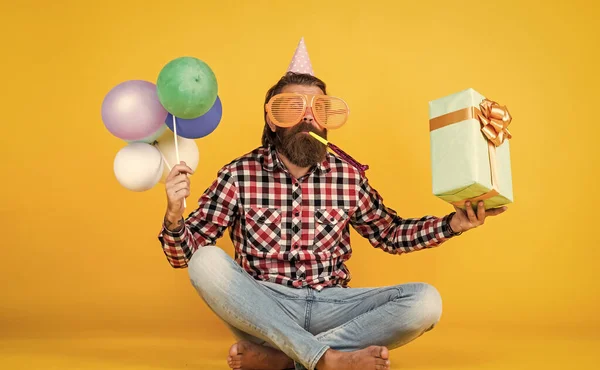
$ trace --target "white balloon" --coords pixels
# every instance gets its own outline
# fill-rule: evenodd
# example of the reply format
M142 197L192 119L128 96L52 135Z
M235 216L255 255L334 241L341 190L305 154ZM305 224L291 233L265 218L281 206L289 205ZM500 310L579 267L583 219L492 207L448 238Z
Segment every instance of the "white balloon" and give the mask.
M194 139L190 139L178 137L179 160L185 162L188 167L195 171L199 162L199 152L198 147ZM174 136L172 131L168 131L159 138L156 145L167 161L169 166L173 167L174 165L178 164L175 146ZM165 166L160 181L164 183L170 171L166 164Z
M164 167L161 155L157 148L149 144L140 142L135 142L129 144L120 150L115 157L114 162L114 173L119 183L127 189L133 191L140 192L148 190L155 186L159 181L163 172Z

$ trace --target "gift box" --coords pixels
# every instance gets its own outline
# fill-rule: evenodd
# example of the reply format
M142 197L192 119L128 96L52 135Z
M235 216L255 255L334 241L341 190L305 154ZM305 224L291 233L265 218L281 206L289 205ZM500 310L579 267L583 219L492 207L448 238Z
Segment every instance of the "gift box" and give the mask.
M483 200L486 209L502 206L513 202L512 176L510 158L510 140L512 136L508 128L512 119L506 107L488 99L474 89L470 88L429 102L430 134L432 177L433 194L447 202L464 209L465 201L472 200L474 208L479 200Z

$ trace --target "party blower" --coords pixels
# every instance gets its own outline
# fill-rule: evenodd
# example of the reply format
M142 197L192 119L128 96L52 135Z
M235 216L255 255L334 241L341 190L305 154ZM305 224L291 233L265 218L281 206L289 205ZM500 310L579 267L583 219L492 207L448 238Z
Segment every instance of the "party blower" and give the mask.
M369 166L361 164L351 157L351 156L335 145L313 132L309 132L309 134L329 148L343 159L347 161L361 172L362 175L364 175L365 171L369 169Z

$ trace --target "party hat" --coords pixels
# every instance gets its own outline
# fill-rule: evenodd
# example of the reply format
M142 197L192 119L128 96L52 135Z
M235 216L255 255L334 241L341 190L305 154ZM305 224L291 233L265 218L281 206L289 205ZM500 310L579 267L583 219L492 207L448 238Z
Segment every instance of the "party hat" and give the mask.
M302 37L297 47L293 57L290 63L287 72L293 72L314 75L312 66L303 37Z

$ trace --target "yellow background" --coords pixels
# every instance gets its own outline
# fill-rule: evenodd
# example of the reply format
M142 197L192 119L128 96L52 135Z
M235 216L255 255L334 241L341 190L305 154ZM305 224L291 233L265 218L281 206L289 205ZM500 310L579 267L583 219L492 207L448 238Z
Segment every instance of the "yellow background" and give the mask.
M206 61L217 76L225 114L216 132L197 141L201 160L193 180L188 212L222 165L259 145L262 128L262 106L265 92L285 72L300 37L304 36L316 75L325 80L331 94L345 98L353 111L347 126L329 134L332 141L372 168L367 172L372 184L401 216L444 215L453 209L432 195L429 156L428 101L470 87L507 106L513 115L511 151L515 203L502 215L438 248L397 257L375 250L353 232L354 256L350 263L354 286L376 286L415 281L426 281L440 289L445 305L440 327L418 341L465 344L504 332L504 354L518 349L510 341L531 334L531 343L559 337L574 348L598 342L600 295L598 218L598 104L600 27L598 2L480 1L161 1L112 1L4 2L0 9L2 92L1 176L2 266L0 273L0 333L4 342L12 338L61 338L140 335L165 337L225 337L224 347L230 342L226 329L198 297L188 281L187 271L171 270L156 239L167 202L161 184L144 193L133 193L118 185L112 170L114 155L126 144L106 131L100 116L101 101L112 87L131 78L155 82L161 67L178 56L191 55ZM10 340L3 348L15 348L7 358L13 369L33 358ZM476 366L458 352L429 349L450 357L457 367ZM539 354L570 356L561 344L552 352L540 345ZM164 369L184 364L166 360L184 354L164 354ZM219 244L232 255L231 243L226 235ZM409 365L422 368L424 359L415 357ZM577 357L591 366L598 357ZM427 339L444 334L444 342ZM45 360L39 360L38 368L47 368ZM186 346L185 357L195 353Z

